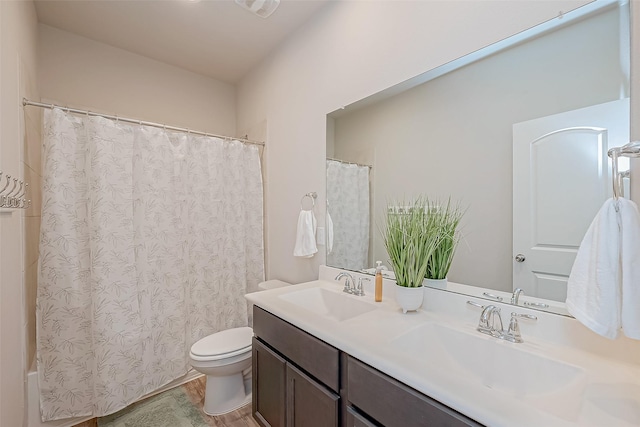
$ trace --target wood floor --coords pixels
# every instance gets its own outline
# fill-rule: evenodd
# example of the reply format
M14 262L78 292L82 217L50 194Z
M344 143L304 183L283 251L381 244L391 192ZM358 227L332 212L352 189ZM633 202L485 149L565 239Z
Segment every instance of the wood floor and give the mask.
M203 376L199 378L181 386L195 405L200 408L201 413L208 426L215 427L259 427L259 425L253 418L251 414L251 404L247 405L237 410L227 414L219 416L210 416L205 414L202 410L205 392L206 377ZM74 427L98 427L97 419L93 419L73 426Z

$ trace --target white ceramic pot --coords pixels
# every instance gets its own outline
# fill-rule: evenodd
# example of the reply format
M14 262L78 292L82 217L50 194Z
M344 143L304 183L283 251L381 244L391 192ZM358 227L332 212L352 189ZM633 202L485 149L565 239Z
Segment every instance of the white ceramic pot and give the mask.
M412 288L396 285L395 290L396 300L402 309L404 314L408 311L415 311L421 307L424 295L424 291L422 286Z
M425 284L429 286L430 287L440 289L446 289L447 287L447 278L441 279L427 279L429 278L425 279Z

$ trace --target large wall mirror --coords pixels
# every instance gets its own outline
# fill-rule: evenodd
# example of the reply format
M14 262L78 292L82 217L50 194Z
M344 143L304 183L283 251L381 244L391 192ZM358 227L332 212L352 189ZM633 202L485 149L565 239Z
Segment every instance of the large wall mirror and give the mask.
M447 279L452 282L510 293L520 287L529 296L558 308L566 297L566 283L578 246L588 226L606 198L611 197L611 172L606 149L629 142L629 2L596 1L548 22L327 115L327 209L334 240L327 247L327 265L358 271L372 268L377 260L389 265L380 230L389 204L423 195L433 199L458 201L466 210L461 229L463 236Z

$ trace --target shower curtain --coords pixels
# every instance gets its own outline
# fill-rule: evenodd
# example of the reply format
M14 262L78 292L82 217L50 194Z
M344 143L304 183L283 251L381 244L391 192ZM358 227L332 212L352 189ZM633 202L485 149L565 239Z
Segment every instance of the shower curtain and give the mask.
M257 285L264 277L263 254L263 194L258 146L116 122L100 117L77 117L56 109L45 112L43 159L43 197L37 313L37 359L43 421L80 416L101 416L118 410L188 372L189 347L199 338L224 329L248 325L248 314L244 294L257 289Z
M330 215L333 226L333 244L331 248L327 247L327 265L353 270L357 270L369 267L368 261L370 224L369 167L327 160L327 211Z

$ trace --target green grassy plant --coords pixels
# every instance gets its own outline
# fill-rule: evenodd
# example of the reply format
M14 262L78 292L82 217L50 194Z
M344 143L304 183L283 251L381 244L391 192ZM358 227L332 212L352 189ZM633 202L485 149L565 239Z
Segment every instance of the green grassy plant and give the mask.
M427 202L427 208L428 216L432 219L433 225L431 229L432 234L425 235L425 239L437 242L435 249L431 254L428 260L425 278L432 279L445 279L451 266L460 237L458 227L463 216L464 212L458 204L452 204L449 198L446 203L441 204L437 202Z
M433 235L435 231L435 223L434 218L427 214L430 205L426 199L419 198L402 213L390 212L389 206L406 206L398 203L388 206L385 225L382 231L385 246L395 273L397 284L404 287L420 287L427 272L428 262L439 243L439 239L425 239L424 235Z

